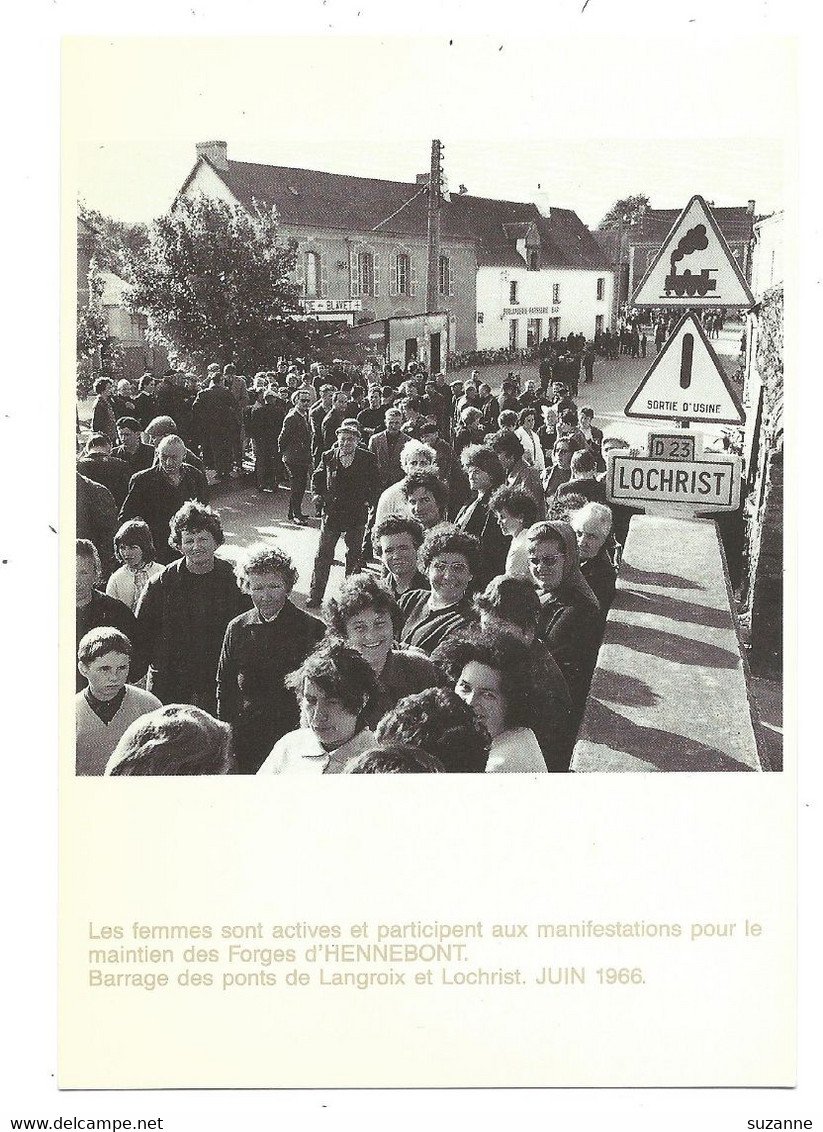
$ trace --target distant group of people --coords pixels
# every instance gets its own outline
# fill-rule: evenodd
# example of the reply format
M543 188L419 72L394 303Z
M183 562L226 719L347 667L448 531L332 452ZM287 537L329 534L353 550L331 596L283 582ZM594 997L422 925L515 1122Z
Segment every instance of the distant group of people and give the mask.
M245 380L231 367L211 366L200 384L174 373L161 382L182 395L139 406L123 386L98 390L92 429L78 460L77 625L77 771L81 774L157 774L391 772L555 772L568 770L615 582L622 522L605 502L605 443L591 409L580 407L555 367L524 383L511 372L497 395L477 377L450 383L414 364L361 376L348 365L293 364ZM219 513L207 504L212 480L237 473L250 447L258 491L289 487L287 522L306 524L305 493L310 490L320 528L305 608L291 598L298 571L276 539L244 549L234 567L217 553L225 535ZM346 544L346 578L337 597L324 596L339 539ZM103 428L107 406L115 414L115 435ZM247 404L233 391L236 380L244 385Z

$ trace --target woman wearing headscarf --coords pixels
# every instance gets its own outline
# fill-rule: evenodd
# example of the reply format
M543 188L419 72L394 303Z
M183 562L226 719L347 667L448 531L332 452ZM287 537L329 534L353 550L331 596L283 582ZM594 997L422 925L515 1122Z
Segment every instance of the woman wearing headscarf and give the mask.
M538 636L548 648L560 668L568 686L578 722L582 715L602 636L604 619L598 601L581 572L576 533L568 522L548 521L535 524L529 531L528 543L529 567L541 601Z

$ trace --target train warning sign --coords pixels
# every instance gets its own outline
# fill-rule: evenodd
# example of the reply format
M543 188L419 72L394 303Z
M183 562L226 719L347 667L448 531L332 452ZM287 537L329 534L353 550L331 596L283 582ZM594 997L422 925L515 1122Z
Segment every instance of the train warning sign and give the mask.
M736 390L729 380L696 315L689 313L683 316L624 409L626 417L660 420L681 420L704 423L740 425L744 423L745 414Z
M751 307L754 303L753 295L735 260L733 255L717 224L710 208L701 196L695 195L689 202L674 225L631 300L633 306L704 307Z

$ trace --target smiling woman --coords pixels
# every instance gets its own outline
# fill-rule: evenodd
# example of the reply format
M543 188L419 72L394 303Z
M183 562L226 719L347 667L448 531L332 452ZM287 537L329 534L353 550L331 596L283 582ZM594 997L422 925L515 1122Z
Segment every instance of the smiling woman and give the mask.
M443 683L443 678L437 667L424 656L396 648L394 644L395 626L401 617L399 607L389 592L370 574L363 573L351 576L345 581L338 597L329 601L326 606L327 619L333 632L341 637L365 659L377 678L377 687L370 697L366 710L366 722L374 729L384 715L404 697Z

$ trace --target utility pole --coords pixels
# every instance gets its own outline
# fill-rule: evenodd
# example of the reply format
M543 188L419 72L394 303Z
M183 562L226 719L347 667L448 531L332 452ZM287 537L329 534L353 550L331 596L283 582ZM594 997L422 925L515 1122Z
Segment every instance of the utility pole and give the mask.
M431 163L428 194L427 227L427 312L435 312L438 308L441 210L442 198L442 169L441 165L442 147L440 140L432 140Z

